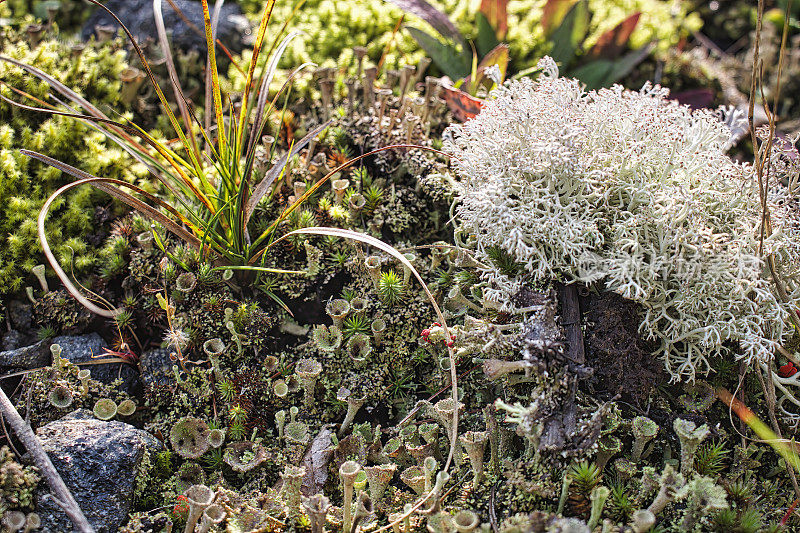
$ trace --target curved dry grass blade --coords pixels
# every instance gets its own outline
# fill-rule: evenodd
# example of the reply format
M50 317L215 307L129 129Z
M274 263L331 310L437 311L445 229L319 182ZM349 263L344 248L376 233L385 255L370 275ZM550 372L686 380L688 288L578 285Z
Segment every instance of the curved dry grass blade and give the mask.
M91 184L100 189L123 201L135 209L160 222L170 231L178 231L177 235L181 237L186 234L190 239L189 244L195 245L192 240L197 241L197 239L171 221L158 211L118 189L104 184L111 183L128 187L131 185L109 178L86 178L64 185L52 194L43 205L37 220L37 228L41 244L46 258L69 293L82 305L90 311L103 317L112 318L118 315L124 309L116 308L109 310L99 307L85 297L75 286L61 267L51 250L45 234L45 223L50 207L55 199L68 190L86 184Z
M334 236L364 243L374 247L390 255L402 263L405 268L409 269L421 286L427 297L433 307L438 320L445 332L448 339L451 335L444 316L433 295L428 288L426 283L410 261L401 253L390 245L376 238L366 234L346 229L325 227L310 227L292 231L273 242L270 246L292 235L309 235ZM457 375L455 356L452 346L447 346L450 365L452 389L452 394L454 405L458 406ZM458 436L458 409L455 410L451 435L450 451L444 468L445 472L449 467L453 458L455 447L455 440Z
M270 170L266 173L264 177L255 188L245 207L244 220L244 225L246 226L256 206L261 200L269 189L269 188L282 171L286 164L289 158L294 156L301 150L326 127L330 124L330 120L320 125L315 128L293 146L292 150L283 155Z
M193 124L189 114L184 93L181 87L180 83L172 56L172 51L167 36L163 18L162 7L162 0L153 0L153 7L155 24L160 45L166 61L167 70L169 75L175 97L192 149L195 153L195 157L199 160L200 154L193 131Z
M68 117L83 121L110 124L139 136L169 162L170 166L178 173L180 180L192 193L199 200L213 213L217 212L208 199L197 187L185 173L176 160L183 162L175 153L151 137L145 131L138 127L120 123L110 119L39 108L15 102L0 94L0 99L10 104L27 110ZM156 174L157 179L168 188L172 189L163 177Z
M115 187L110 186L105 184L110 183L129 188L165 209L183 223L197 231L196 227L173 207L162 200L134 185L111 178L101 178L39 153L27 150L19 150L22 154L37 160L73 176L84 182L92 183L95 187L107 193L162 224L170 231L194 247L199 248L200 240L154 208Z

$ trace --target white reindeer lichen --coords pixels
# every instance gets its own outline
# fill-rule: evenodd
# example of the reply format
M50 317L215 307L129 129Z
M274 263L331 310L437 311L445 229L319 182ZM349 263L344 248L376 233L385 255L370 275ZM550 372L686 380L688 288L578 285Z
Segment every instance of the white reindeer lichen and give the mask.
M552 60L545 58L540 78L513 81L497 89L478 117L445 131L445 149L451 153L458 182L457 232L474 236L476 258L492 265L489 253L499 247L524 266L525 274L535 282L555 278L602 284L605 288L643 304L641 333L660 342L659 350L673 379L694 379L696 373L710 370L709 358L733 347L740 358L764 361L774 352L775 344L789 335L788 313L800 307L799 271L800 225L788 206L795 204L785 186L773 185L768 195L773 232L764 242L763 254L759 254L761 211L756 176L750 166L732 161L726 153L731 130L711 111L693 111L667 99L668 90L648 85L637 93L618 87L585 93L577 80L560 78ZM520 284L491 268L483 273L489 287L483 294L509 307L512 289ZM762 258L774 253L789 295L789 304L780 304Z

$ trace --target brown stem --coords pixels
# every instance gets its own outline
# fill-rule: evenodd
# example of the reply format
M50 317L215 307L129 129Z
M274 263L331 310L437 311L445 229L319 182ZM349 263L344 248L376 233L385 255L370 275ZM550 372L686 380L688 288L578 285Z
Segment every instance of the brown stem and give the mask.
M49 485L55 498L63 504L64 511L81 533L94 533L94 529L90 524L75 500L72 494L55 468L52 462L40 443L30 426L26 424L1 387L0 390L0 410L2 414L32 457L34 462Z

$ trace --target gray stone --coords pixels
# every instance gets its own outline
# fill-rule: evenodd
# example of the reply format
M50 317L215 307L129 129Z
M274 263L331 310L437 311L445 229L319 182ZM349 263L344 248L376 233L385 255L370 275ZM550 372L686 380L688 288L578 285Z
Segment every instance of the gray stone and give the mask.
M165 385L173 382L174 380L172 369L173 363L169 357L170 350L166 348L156 348L142 353L139 360L139 364L141 371L141 379L144 385Z
M87 362L103 356L106 343L96 332L83 335L55 337L52 342L61 346L62 350L61 357L75 363ZM107 363L82 366L91 371L91 378L110 385L116 378L122 378L123 382L120 389L132 395L136 394L140 386L138 372L128 364L122 363Z
M162 11L165 27L172 34L171 41L173 47L187 52L193 50L199 52L201 58L205 58L206 50L206 41L204 32L204 18L201 2L189 0L174 0L174 4L179 8L182 13L200 32L190 27L166 0L162 4ZM110 0L104 3L125 25L140 43L150 41L159 43L155 24L152 0ZM240 53L251 33L249 22L235 3L225 3L222 8L217 31L219 40L235 53ZM95 27L99 25L119 28L118 23L103 9L97 8L84 25L82 31L82 38L87 39L95 33ZM217 59L222 70L227 66L227 60L225 54L217 52Z
M37 429L37 436L82 510L98 533L109 533L117 531L125 522L131 509L136 471L147 451L154 452L161 450L164 446L151 435L128 424L117 421L102 421L93 418L88 410L79 410ZM49 499L42 500L42 496L48 493L48 486L43 480L36 492L37 510L42 520L42 531L72 531L73 527L66 514Z
M0 366L18 368L28 370L48 366L51 361L49 349L49 344L45 341L41 341L35 344L11 350L0 352Z
M15 350L24 346L29 343L26 343L23 335L17 330L12 329L3 335L2 342L2 350L5 351Z
M29 302L20 300L11 300L7 306L7 314L12 326L16 329L23 331L27 331L31 329L32 325L32 306Z

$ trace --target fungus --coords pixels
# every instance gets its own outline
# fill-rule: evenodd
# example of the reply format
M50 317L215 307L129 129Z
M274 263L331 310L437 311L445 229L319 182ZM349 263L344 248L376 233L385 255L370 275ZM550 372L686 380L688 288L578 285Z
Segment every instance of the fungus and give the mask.
M370 255L365 258L364 263L365 266L373 283L375 289L379 290L380 281L382 272L381 271L381 265L382 261L380 256Z
M203 455L209 449L208 437L209 429L207 424L202 420L192 417L181 417L172 427L170 433L170 441L174 450L182 457L189 459L194 459Z
M356 219L366 205L366 198L362 194L358 193L354 193L350 195L348 202L348 206L351 218Z
M683 475L676 472L670 464L667 464L662 472L660 483L659 491L651 505L646 509L656 516L660 512L674 499L676 491L682 487L685 483Z
M673 424L673 428L679 438L681 449L681 461L680 472L684 477L688 477L693 468L695 454L702 441L708 436L710 432L706 424L696 427L695 423L691 421L682 419L676 419Z
M422 495L425 491L426 487L426 474L422 467L416 466L412 466L405 469L401 474L400 479L418 495Z
M117 414L124 417L131 416L136 410L136 403L130 399L126 399L121 402L117 407Z
M299 444L307 444L311 438L308 425L302 422L292 421L285 426L285 436L288 442Z
M334 200L335 205L339 206L343 203L345 192L350 185L349 180L345 179L337 179L332 181L332 189L335 197Z
M434 455L436 447L434 443L425 443L416 445L408 443L405 443L405 447L408 453L418 464L422 464L425 458Z
M322 494L318 493L310 497L302 497L302 503L310 522L312 533L324 533L324 528L328 511L331 506L329 499Z
M288 387L285 381L281 379L274 381L272 388L275 395L279 398L285 398L288 394Z
M208 357L213 370L215 379L219 382L223 381L219 358L226 351L226 344L219 338L213 338L204 342L203 347L203 351Z
M363 317L366 312L368 304L368 300L363 297L355 297L350 300L350 306L351 310L356 316Z
M410 462L408 454L406 452L405 446L401 438L397 437L394 437L387 442L382 451L382 454L390 460L397 463L406 464Z
M361 466L354 461L346 461L339 467L339 474L343 487L343 532L351 531L352 517L352 503L355 478L361 470Z
M284 434L285 424L286 418L286 414L285 410L280 410L275 413L276 428L278 432L278 437L279 439L283 438Z
M269 374L275 373L279 368L279 360L276 356L270 355L264 358L264 370Z
M696 525L701 518L720 510L728 508L726 497L727 493L724 488L716 484L712 478L705 476L696 476L676 492L675 499L687 501L681 526L681 531L694 531Z
M120 101L129 106L134 102L142 86L146 79L146 74L137 68L129 66L124 69L119 76L122 86L120 94Z
M117 404L112 400L104 397L96 402L93 408L93 413L96 418L106 421L117 415Z
M386 322L381 318L374 318L371 323L371 327L372 337L376 347L380 346L384 335L386 330Z
M407 289L412 275L412 269L404 263L402 264L403 270L403 290ZM402 255L413 266L416 261L417 257L413 252L407 252Z
M478 515L473 511L466 509L462 509L455 514L453 518L453 522L457 532L460 533L471 533L477 530L480 524Z
M640 460L646 444L652 440L656 435L658 431L658 425L652 420L644 416L636 416L632 422L632 431L635 439L633 444L631 460L637 464Z
M306 467L302 466L286 465L281 473L281 479L283 479L283 486L281 489L286 505L289 509L289 516L296 516L300 511L300 488L303 483L303 478L306 474Z
M497 359L486 359L482 365L483 372L490 381L493 381L502 377L510 373L529 369L532 364L525 360L515 361L508 361Z
M36 512L32 512L27 514L23 531L23 533L28 533L37 529L41 528L41 518Z
M313 403L314 391L318 378L322 371L322 366L320 362L315 359L300 359L295 366L295 373L304 391L304 402L306 407L310 407Z
M190 272L184 272L178 276L175 282L177 290L182 293L187 294L191 293L195 288L197 284L196 276Z
M627 481L637 474L638 470L636 463L624 457L620 457L614 461L614 467L616 471L619 478L624 481Z
M61 357L62 349L60 345L56 343L50 345L50 349L52 357L52 365L59 374L63 369L64 361Z
M184 493L188 488L194 485L201 485L206 483L206 476L205 472L201 466L195 462L187 461L180 466L175 475L176 477L176 491L180 494Z
M328 353L334 353L340 348L343 340L342 332L340 328L335 326L317 325L312 329L312 338L317 347L321 352Z
M472 431L467 431L465 434L460 436L459 439L465 449L470 461L474 473L473 482L473 489L476 490L478 486L482 481L484 477L484 454L488 436L486 432Z
M598 439L597 444L598 450L595 456L595 463L600 470L604 470L606 465L610 459L622 451L622 441L613 435L603 435Z
M208 533L212 526L218 526L226 518L227 514L223 507L217 504L212 504L205 509L201 518L200 524L195 533Z
M89 380L91 376L90 370L86 369L82 369L78 372L77 377L81 384L81 390L80 392L83 397L87 396L89 391Z
M288 393L292 394L298 392L300 389L300 382L295 375L291 375L286 378L286 384Z
M353 516L351 530L350 528L351 533L355 533L360 523L373 512L373 502L369 495L365 492L360 492L358 496L358 501L356 506L356 510Z
M589 520L587 524L590 531L594 530L598 523L604 506L610 494L610 490L604 486L598 486L593 489L590 494L591 502L591 511Z
M365 467L364 469L369 487L370 498L376 503L381 500L384 493L396 471L397 465L393 463L389 463L380 465Z
M225 438L225 429L215 428L209 431L207 439L209 446L213 448L217 448L221 447L224 442Z
M223 461L234 471L238 473L243 473L251 471L263 463L267 458L267 453L264 447L257 443L248 441L242 441L228 444L223 455Z
M49 292L49 287L45 275L45 265L40 264L31 268L31 271L37 279L41 287L44 292Z
M424 490L427 492L432 489L432 481L435 475L438 470L438 461L433 457L427 457L423 460L422 465L424 477Z
M356 367L360 367L364 365L372 350L370 339L366 334L358 333L359 334L352 335L347 342L346 349L347 354Z
M452 246L443 241L436 241L431 248L431 265L430 270L433 271L437 269L450 254Z
M72 405L73 401L73 394L69 387L62 385L56 385L48 395L48 400L51 405L59 409L65 409Z
M374 102L374 84L377 77L378 67L372 66L364 69L363 88L364 105L368 109L372 107Z
M348 301L344 299L336 299L328 302L326 306L326 312L333 322L333 325L341 331L343 327L343 322L350 311L350 306Z
M350 390L342 386L337 392L337 399L340 401L347 401L347 411L345 417L337 434L340 438L352 423L358 411L359 411L366 401L366 396L358 398L355 398Z
M634 512L632 516L632 528L635 533L644 533L650 530L655 523L656 518L654 514L648 510L641 509Z
M453 398L447 398L437 402L430 411L432 415L444 428L448 436L448 440L454 448L454 458L457 465L460 465L461 460L458 439L452 434L453 426L453 419L455 415L455 410ZM458 401L458 407L459 411L463 410L464 404Z
M16 532L25 527L26 519L26 515L20 511L7 511L3 514L2 523L5 526L3 531Z
M211 505L215 497L215 492L205 485L197 484L188 488L185 493L189 507L186 526L183 533L193 533L198 520L202 515L206 508Z
M360 78L362 74L363 60L367 53L367 48L363 46L355 46L353 49L354 56L356 57L357 63L357 72L356 77Z
M307 189L307 185L305 181L294 181L293 184L293 190L295 198L298 199L304 195Z

